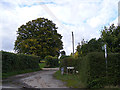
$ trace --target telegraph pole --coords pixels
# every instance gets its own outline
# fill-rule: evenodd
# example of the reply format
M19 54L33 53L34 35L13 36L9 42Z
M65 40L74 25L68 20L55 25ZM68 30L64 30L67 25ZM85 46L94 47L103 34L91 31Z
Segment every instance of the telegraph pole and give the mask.
M118 3L118 26L120 26L120 0Z
M72 30L72 39L73 51L73 56L74 54L74 35Z

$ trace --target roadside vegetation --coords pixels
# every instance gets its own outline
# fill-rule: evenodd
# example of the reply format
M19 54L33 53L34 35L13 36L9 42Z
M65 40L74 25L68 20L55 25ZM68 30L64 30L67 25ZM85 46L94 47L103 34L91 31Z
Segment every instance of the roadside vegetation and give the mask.
M55 78L63 81L64 82L66 82L66 86L68 87L75 88L87 88L83 85L82 84L80 80L80 78L78 74L66 74L62 75L60 70L58 71L54 74L54 76Z
M2 55L2 78L4 78L15 75L25 73L37 71L41 70L42 67L44 67L44 65L40 64L39 65L40 57L31 55L17 54L7 52L3 51L1 51Z
M67 86L75 88L120 88L120 76L119 78L120 72L120 26L114 26L114 24L112 24L109 28L105 27L104 30L101 31L101 37L98 39L97 40L94 38L89 41L85 41L84 38L78 45L76 51L74 55L71 53L70 57L65 55L61 56L60 64L60 68L63 67L64 69L64 73L65 74L61 75L60 71L56 72L54 76L58 79L59 79L66 82ZM78 70L78 73L74 74L71 73L67 74L67 67L74 67L77 72ZM106 61L104 49L103 47L106 43L107 47L107 61Z
M45 63L39 63L39 68L37 69L31 70L33 69L28 69L24 70L11 72L3 73L2 74L2 78L5 78L16 75L21 74L27 73L34 72L42 70L42 68L46 67L45 66Z
M46 65L45 61L44 63L39 63L39 65L40 69L44 68Z
M61 59L61 63L60 67L64 67L64 73L62 76L60 71L56 72L54 76L58 79L62 80L63 81L67 82L67 86L75 88L103 88L107 87L114 86L114 87L119 86L120 81L119 83L120 77L119 79L120 69L120 63L119 59L120 54L108 54L108 63L107 74L106 71L106 66L105 62L104 53L102 52L92 52L94 53L89 53L88 55L81 58L67 57L63 59ZM67 74L67 67L71 67L69 66L74 67L76 68L74 69L80 73L73 73L75 74L71 73Z
M46 67L58 67L57 62L58 59L56 57L60 56L59 55L60 50L63 49L63 45L61 33L60 35L57 31L56 23L55 25L52 21L45 18L37 18L37 19L30 21L25 24L20 26L17 31L17 39L15 40L14 49L17 53L17 54L1 51L2 53L2 76L3 78L6 77L18 74L23 73L31 72L41 70L41 68ZM45 57L50 55L53 58L49 59L45 59L48 61L44 61ZM51 59L55 61L55 64L54 61L52 65L51 60ZM41 61L42 59L43 61L43 62Z

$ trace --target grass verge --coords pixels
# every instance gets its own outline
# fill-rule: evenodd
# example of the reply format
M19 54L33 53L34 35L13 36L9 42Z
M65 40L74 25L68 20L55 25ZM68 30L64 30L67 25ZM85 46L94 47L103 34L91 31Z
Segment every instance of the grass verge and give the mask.
M2 77L3 79L8 77L16 75L21 74L27 73L34 72L42 70L42 68L46 67L45 66L45 63L39 63L39 67L41 68L36 69L32 70L34 69L29 69L25 70L17 71L12 72L2 73Z
M41 69L37 69L31 70L33 69L28 69L26 70L16 71L12 72L2 73L2 77L3 79L8 77L20 74L28 73L38 71Z
M47 65L44 63L39 63L40 70L41 69L43 68Z
M59 71L57 71L54 75L55 78L63 81L66 82L66 86L73 88L85 88L84 85L82 85L81 81L80 83L80 79L79 75L75 74L67 74L61 75L61 72Z
M54 75L55 78L59 80L63 80L61 81L66 82L66 86L73 88L86 88L84 84L81 83L79 75L75 74L67 74L61 75L61 72L59 71L57 71ZM120 90L120 86L106 86L103 88L99 88L99 90L116 90ZM93 88L95 89L93 90L98 90L98 89ZM94 89L89 89L92 90Z

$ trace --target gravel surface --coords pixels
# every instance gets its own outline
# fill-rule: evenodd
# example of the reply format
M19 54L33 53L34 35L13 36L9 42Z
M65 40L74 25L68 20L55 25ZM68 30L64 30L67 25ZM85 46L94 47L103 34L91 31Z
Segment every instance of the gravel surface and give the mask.
M43 68L43 70L36 72L29 73L25 74L22 74L14 76L8 78L3 80L3 88L24 88L22 87L27 88L69 88L65 86L65 83L59 80L56 80L53 76L53 74L59 69L57 68Z

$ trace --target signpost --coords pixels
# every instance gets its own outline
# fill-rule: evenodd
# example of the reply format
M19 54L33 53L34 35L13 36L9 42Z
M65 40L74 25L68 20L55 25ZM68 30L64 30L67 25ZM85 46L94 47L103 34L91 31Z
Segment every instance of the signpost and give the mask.
M64 69L65 68L61 67L61 75L65 74L64 73Z
M104 46L105 50L105 54L106 66L106 76L107 74L107 45L105 44Z
M73 73L74 67L67 67L67 75L71 69Z
M105 44L102 48L102 50L105 50L105 56L106 68L106 78L107 76L107 45Z

